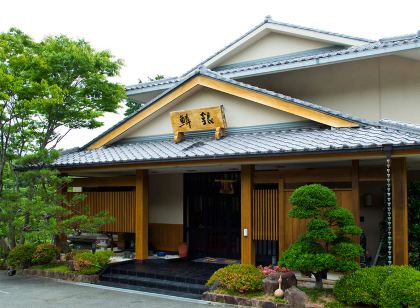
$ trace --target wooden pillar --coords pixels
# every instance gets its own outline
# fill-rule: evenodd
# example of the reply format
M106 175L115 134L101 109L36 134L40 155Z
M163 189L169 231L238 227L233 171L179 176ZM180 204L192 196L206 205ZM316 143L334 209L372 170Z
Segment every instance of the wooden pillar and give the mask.
M408 207L407 184L407 177L406 158L393 158L391 163L392 181L392 221L393 255L393 264L400 265L408 264Z
M359 161L357 160L353 160L352 163L352 208L351 210L354 216L355 221L357 225L360 225L360 198L359 177Z
M278 258L282 257L282 253L286 250L286 219L287 215L285 199L284 192L284 179L280 179L278 183L278 195L279 201L278 199L279 209L279 253Z
M254 242L252 239L252 217L253 181L254 165L243 165L241 171L241 264L255 264L255 251Z
M146 260L148 257L148 192L149 188L148 181L148 170L137 170L136 175L135 208L135 255L137 260Z

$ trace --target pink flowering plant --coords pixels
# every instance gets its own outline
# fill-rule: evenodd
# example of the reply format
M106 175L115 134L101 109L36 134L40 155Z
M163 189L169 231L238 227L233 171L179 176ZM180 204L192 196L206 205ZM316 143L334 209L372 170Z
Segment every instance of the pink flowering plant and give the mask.
M268 266L264 266L264 267L260 265L258 268L264 275L265 277L272 273L280 272L283 273L288 271L287 268L283 267L280 268L278 265L274 266L270 265Z

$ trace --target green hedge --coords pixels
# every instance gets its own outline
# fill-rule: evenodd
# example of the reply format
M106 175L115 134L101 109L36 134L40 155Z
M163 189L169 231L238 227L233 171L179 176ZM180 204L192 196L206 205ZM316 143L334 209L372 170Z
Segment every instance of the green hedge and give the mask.
M57 258L59 254L59 250L55 245L51 244L41 244L36 247L33 257L33 259L32 263L41 265L43 264L47 264L57 259Z
M264 279L264 275L259 269L252 265L233 264L220 269L215 272L210 278L207 283L207 287L213 285L216 281L220 281L220 287L228 291L233 292L245 293L259 291L263 289L262 279Z
M81 274L90 275L98 273L105 265L109 263L109 260L112 255L112 251L101 251L99 250L94 253L87 251L83 251L76 253L74 257L74 261L79 265Z
M35 245L31 244L26 244L18 246L17 246L10 251L8 257L7 261L9 266L13 268L27 268L31 266L36 247Z
M379 303L380 307L396 307L406 305L409 307L420 307L420 271L416 270L413 268L407 266L405 267L400 267L391 274L391 276L386 279L382 286L380 294L380 301Z
M338 300L348 305L353 305L360 304L384 307L400 307L404 305L411 307L420 307L420 272L408 266L393 266L391 274L388 273L389 266L376 266L361 269L350 274L344 276L334 285L334 294Z

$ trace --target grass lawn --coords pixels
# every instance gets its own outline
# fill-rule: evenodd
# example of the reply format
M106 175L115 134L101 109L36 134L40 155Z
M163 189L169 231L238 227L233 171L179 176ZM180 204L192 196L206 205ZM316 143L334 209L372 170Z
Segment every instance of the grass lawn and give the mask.
M40 265L32 266L31 269L40 269L45 270L62 272L67 273L72 273L81 274L75 271L71 271L68 267L67 264L61 263L50 263L52 264Z

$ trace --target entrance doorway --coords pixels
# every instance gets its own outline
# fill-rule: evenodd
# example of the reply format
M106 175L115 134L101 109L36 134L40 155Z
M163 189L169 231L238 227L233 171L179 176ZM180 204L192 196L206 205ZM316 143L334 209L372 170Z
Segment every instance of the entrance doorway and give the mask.
M240 259L240 231L241 227L240 206L240 173L234 172L228 173L211 173L189 174L184 174L184 227L185 237L188 243L190 255L194 257L216 257Z

